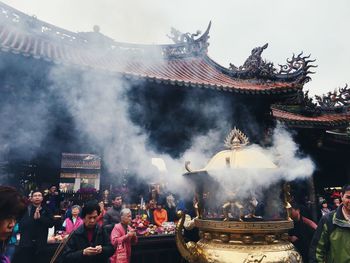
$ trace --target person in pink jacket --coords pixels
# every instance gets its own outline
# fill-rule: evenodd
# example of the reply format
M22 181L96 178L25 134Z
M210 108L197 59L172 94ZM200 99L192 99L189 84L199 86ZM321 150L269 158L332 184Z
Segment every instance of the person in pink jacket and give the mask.
M121 216L121 222L115 225L111 233L111 243L114 247L116 249L114 254L111 258L111 263L129 263L131 258L131 244L137 244L137 238L135 230L130 226L131 220L132 219L131 214L131 210L126 208L122 209L120 214Z
M76 230L79 226L83 224L83 220L79 217L79 215L81 211L81 207L77 205L73 205L75 206L72 206L72 216L65 219L65 220L63 223L63 227L65 227L65 232L66 234L70 234L72 231Z

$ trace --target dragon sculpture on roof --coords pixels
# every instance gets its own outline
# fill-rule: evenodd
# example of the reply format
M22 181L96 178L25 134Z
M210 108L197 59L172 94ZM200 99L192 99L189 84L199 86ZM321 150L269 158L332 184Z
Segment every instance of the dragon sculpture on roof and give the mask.
M287 60L287 64L283 65L279 65L279 69L276 69L273 63L265 60L262 57L262 53L268 46L268 42L264 45L253 49L250 56L246 60L242 66L238 67L231 63L229 67L232 76L239 78L245 79L250 78L258 78L274 80L285 81L296 81L303 84L311 80L311 78L307 75L315 73L311 71L310 72L310 68L315 68L315 65L310 65L316 60L310 60L310 56L303 56L303 52L302 52L296 56L293 54L292 58Z

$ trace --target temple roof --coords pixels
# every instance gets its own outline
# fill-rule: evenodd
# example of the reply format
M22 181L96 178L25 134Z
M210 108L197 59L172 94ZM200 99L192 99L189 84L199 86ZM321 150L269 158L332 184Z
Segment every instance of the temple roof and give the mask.
M346 112L340 113L323 113L319 115L313 116L306 116L302 114L295 113L273 107L272 112L274 118L290 127L303 128L317 128L324 129L338 127L347 127L350 121L350 111L348 108Z
M68 153L62 153L61 164L61 168L64 169L92 169L97 170L101 169L101 159L98 155L92 154L88 154Z
M199 31L195 34L185 33L172 29L170 38L176 43L165 45L143 45L120 43L100 33L98 28L94 27L94 32L88 32L74 33L52 25L27 15L0 2L0 51L23 55L52 62L58 64L68 65L85 69L95 69L118 74L126 78L143 79L152 82L170 84L180 86L185 86L209 88L245 94L266 94L293 93L302 89L304 83L310 79L308 76L312 61L300 54L287 61L287 65L281 66L279 71L274 68L273 64L262 59L261 54L267 45L253 49L251 54L243 65L239 67L232 65L229 69L221 66L211 59L207 53L210 24L205 32L199 36Z
M274 117L278 120L292 127L315 128L345 128L350 122L350 89L346 83L345 87L336 89L332 92L319 96L315 94L314 98L309 96L308 91L305 92L301 91L292 97L283 104L277 104L272 106L272 112Z

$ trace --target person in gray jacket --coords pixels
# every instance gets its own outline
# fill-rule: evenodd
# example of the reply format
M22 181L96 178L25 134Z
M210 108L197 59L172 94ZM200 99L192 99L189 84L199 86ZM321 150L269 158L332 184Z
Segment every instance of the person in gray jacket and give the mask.
M112 203L112 207L108 209L103 218L103 226L107 226L109 228L113 228L115 224L120 223L121 218L120 213L122 208L122 204L123 200L121 195L119 194L117 194L113 196Z

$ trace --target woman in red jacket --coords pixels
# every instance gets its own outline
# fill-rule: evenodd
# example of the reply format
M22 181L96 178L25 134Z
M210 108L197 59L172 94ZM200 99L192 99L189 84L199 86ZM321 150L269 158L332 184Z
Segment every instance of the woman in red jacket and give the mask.
M111 233L111 242L115 249L116 249L114 254L111 258L111 263L129 263L131 258L131 244L137 244L137 238L135 230L130 226L131 220L132 219L131 214L131 209L123 208L120 213L121 217L121 222L115 225Z

